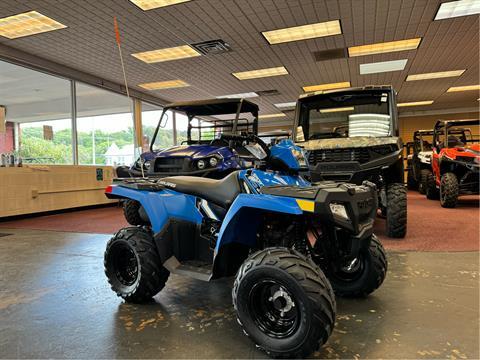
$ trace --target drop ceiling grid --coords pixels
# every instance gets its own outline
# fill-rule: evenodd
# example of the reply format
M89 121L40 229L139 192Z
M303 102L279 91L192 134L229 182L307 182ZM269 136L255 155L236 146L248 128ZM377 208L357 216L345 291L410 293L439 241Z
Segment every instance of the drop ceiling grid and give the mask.
M123 81L113 34L112 16L117 14L121 29L128 77L130 84L179 78L191 83L193 87L153 92L171 101L186 98L204 98L208 94L217 95L259 90L278 89L282 95L263 98L264 112L278 111L272 104L280 102L292 101L302 92L301 86L349 80L355 86L376 83L392 83L400 92L400 99L420 97L425 94L436 96L438 102L447 97L441 94L453 83L466 84L478 81L478 71L468 71L460 78L450 78L443 81L403 83L408 72L426 72L435 67L451 68L452 64L472 67L478 56L478 18L474 16L431 22L441 1L411 0L406 1L362 0L287 0L235 0L196 0L165 8L144 12L126 0L90 0L54 1L35 1L36 10L68 25L67 29L11 41L1 37L0 42L23 50L117 82ZM133 52L183 44L179 38L191 42L220 38L232 44L233 51L226 54L148 65L128 55ZM311 52L417 36L425 36L419 50L316 62ZM333 19L341 19L343 35L270 46L261 35L261 31ZM409 58L405 71L368 75L359 75L359 63L393 60ZM290 75L244 81L239 81L231 76L230 72L285 65ZM30 10L24 3L10 0L0 2L0 17ZM457 95L468 100L475 92ZM455 50L448 53L442 50L446 45ZM178 37L173 35L159 24L174 32Z

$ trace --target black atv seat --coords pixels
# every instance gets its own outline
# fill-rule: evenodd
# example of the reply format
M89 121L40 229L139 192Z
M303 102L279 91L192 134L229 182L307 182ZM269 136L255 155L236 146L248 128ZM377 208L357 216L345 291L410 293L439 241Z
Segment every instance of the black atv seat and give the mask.
M225 209L229 207L241 191L241 187L238 177L238 171L234 171L223 179L217 180L206 178L190 176L181 176L167 177L162 179L161 183L175 184L175 187L171 186L170 187L175 190L183 193L196 196L213 203Z

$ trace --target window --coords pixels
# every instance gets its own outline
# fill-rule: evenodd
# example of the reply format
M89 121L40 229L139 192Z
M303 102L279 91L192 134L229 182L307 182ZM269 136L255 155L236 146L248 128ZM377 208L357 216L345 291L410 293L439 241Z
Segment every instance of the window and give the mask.
M7 144L2 151L12 150L12 141L13 129L17 129L18 145L17 151L25 163L62 164L73 164L71 116L71 81L8 63L0 60L0 104L5 107L5 118L7 122Z
M151 141L163 111L161 107L142 102L142 130L143 138L142 149L144 152L149 151ZM173 115L171 111L167 111L162 120L162 123L155 140L154 149L162 149L170 147L174 145L173 132Z
M76 83L77 105L77 123L78 157L79 164L109 165L113 166L124 165L131 165L135 160L133 110L133 101L124 96L84 84Z

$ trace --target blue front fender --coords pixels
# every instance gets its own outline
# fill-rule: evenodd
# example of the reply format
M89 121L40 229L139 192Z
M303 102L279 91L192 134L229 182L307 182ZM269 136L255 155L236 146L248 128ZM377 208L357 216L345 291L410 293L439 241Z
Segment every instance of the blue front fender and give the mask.
M217 254L222 246L232 242L236 242L247 245L251 247L255 246L257 227L261 219L261 214L265 212L275 212L283 214L300 215L304 212L299 207L295 199L293 198L259 194L239 194L229 209L223 221L218 237L216 245L215 254Z

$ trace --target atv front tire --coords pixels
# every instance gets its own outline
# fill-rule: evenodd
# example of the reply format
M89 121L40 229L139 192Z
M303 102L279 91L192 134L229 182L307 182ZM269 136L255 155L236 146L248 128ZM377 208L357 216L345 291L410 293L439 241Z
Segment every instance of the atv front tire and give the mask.
M107 244L106 250L104 256L104 265L105 273L113 291L127 302L138 303L143 303L148 301L155 295L163 289L169 276L169 271L162 266L151 234L148 230L137 227L128 227L121 230L114 235Z
M436 182L433 173L432 173L427 176L426 187L426 195L427 199L434 200L438 200L439 198L439 192L436 186Z
M251 255L243 264L238 271L232 292L233 302L237 315L238 321L247 335L263 350L270 356L285 358L302 358L309 355L326 342L332 332L335 322L336 305L333 291L329 282L320 268L295 250L284 248L267 248Z
M136 226L147 225L147 221L143 220L140 214L140 211L142 211L142 207L140 203L139 202L135 200L128 199L124 201L123 205L123 209L125 218L129 224Z
M371 241L369 247L360 250L359 255L349 266L344 266L336 269L332 266L325 272L334 290L336 295L344 297L365 297L380 287L386 276L388 265L385 251L382 244L375 235L372 235Z
M441 179L440 190L440 202L442 207L449 208L454 208L457 203L459 192L459 186L457 176L453 173L449 172L444 174Z
M387 236L394 238L401 238L405 237L407 228L407 191L405 187L402 183L392 183L387 186L387 203L386 224Z
M427 183L429 176L433 175L432 174L431 170L427 169L422 169L420 173L420 182L418 186L418 190L420 194L426 194L427 188Z

